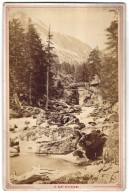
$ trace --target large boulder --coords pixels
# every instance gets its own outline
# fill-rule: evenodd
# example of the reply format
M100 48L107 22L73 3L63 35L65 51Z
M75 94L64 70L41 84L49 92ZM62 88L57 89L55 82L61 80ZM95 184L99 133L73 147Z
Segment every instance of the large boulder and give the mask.
M50 129L45 133L45 130L43 135L47 136L47 134L46 133L48 133L48 139L44 139L44 136L43 136L39 139L36 140L37 146L37 153L48 154L67 154L72 152L76 149L77 145L78 142L82 135L81 136L81 132L73 127L69 126L64 127L62 126L63 127L52 129Z
M10 147L10 153L18 153L17 149L13 147Z
M38 147L37 152L37 153L42 154L67 154L74 151L76 148L76 139L72 139L72 136L71 138L67 138L62 140L56 141L43 141L41 145Z
M10 157L14 157L19 156L20 151L19 140L17 136L13 138L10 138Z
M103 152L103 148L107 139L105 135L106 134L101 133L98 129L97 131L95 130L93 131L89 134L84 134L79 141L79 145L82 147L86 154L87 158L92 159L90 160L94 160L98 158L97 157L101 156Z
M16 138L11 139L13 138L10 138L10 147L12 147L20 144L19 143L18 137L14 137Z

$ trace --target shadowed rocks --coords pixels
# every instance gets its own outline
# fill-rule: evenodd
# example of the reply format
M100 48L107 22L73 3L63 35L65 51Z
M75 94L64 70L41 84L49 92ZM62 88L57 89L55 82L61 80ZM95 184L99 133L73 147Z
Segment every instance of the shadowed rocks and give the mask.
M83 149L84 150L87 157L88 158L92 160L98 159L96 158L100 156L101 156L103 152L103 148L105 143L107 139L105 135L106 134L101 133L98 129L97 131L93 131L89 134L84 134L79 141L79 144Z

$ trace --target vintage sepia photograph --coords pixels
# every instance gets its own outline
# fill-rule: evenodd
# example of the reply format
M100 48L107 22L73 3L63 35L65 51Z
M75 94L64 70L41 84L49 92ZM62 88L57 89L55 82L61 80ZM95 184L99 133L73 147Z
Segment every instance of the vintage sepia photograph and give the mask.
M125 46L125 4L121 3L94 3L90 4L84 3L5 3L4 8L4 104L4 186L5 190L34 190L38 189L43 190L125 190L125 176L124 153L125 141L124 80Z

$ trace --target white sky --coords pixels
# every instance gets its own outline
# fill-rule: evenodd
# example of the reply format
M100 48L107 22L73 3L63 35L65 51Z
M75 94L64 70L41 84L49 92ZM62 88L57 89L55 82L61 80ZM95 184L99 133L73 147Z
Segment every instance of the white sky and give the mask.
M40 9L21 9L20 11L25 11L32 19L33 21L33 18L40 20L45 24L48 26L51 25L51 29L52 31L70 35L81 40L86 43L93 48L97 46L98 44L99 49L103 49L107 46L104 44L106 41L106 34L105 29L110 26L111 22L114 18L115 16L114 12L110 12L109 10L99 9L82 9L76 8L78 9L67 8L63 9L55 9L57 8L51 9L47 9L41 8L43 9L38 8ZM15 11L19 11L18 10L15 9Z

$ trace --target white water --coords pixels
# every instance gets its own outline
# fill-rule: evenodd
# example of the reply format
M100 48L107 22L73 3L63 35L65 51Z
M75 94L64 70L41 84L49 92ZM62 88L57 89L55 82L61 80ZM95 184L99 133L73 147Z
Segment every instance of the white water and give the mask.
M93 121L92 117L89 116L89 114L95 109L92 107L82 107L82 109L81 113L76 115L76 118L77 116L82 124L83 122L86 126L88 123L88 122Z
M19 119L15 118L11 118L10 121L10 125L12 126L17 125L18 129L22 129L26 126L30 127L35 126L36 126L36 119L34 119L31 117L26 117L22 118L17 118ZM29 122L30 123L26 125L25 122Z

